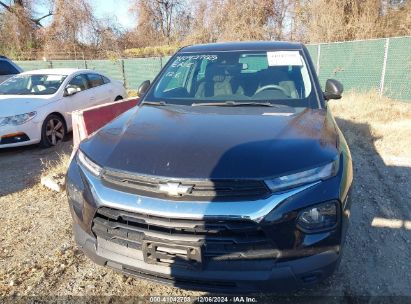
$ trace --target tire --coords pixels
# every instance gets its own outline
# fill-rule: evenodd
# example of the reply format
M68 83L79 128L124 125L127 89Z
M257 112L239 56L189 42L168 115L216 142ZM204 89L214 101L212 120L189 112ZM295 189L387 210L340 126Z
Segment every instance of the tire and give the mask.
M117 96L114 101L118 101L123 99L123 97L121 96Z
M40 145L45 148L55 146L62 142L67 132L66 124L63 118L59 116L54 114L49 114L51 115L47 116L43 123L42 128Z

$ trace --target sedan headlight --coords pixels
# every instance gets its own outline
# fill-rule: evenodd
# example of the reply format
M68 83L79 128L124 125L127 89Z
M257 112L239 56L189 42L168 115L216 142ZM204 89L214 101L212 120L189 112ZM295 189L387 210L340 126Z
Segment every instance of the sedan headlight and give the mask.
M97 177L101 175L102 169L101 167L92 161L80 150L78 150L77 157L78 160L81 165L83 166L94 175L97 176Z
M20 125L25 123L32 119L36 116L37 112L33 111L28 113L16 115L14 116L4 117L0 118L0 126L9 125Z
M311 169L293 174L279 177L269 180L264 181L272 192L276 192L296 187L305 184L313 182L327 179L334 176L338 172L339 160L336 160L323 166Z
M303 210L300 214L297 222L299 227L303 230L310 232L316 232L321 230L330 229L334 227L337 223L338 209L338 202L334 201L329 201L331 202L322 203L308 208Z

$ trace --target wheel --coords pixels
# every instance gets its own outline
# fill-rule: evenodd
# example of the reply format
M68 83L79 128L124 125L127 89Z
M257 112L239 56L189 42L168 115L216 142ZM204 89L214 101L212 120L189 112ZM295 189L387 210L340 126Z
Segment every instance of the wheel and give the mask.
M40 143L42 147L48 148L49 147L54 146L62 142L67 132L66 125L64 119L57 115L53 114L47 116L42 125L41 141Z
M123 97L121 96L117 96L114 101L118 101L123 99Z

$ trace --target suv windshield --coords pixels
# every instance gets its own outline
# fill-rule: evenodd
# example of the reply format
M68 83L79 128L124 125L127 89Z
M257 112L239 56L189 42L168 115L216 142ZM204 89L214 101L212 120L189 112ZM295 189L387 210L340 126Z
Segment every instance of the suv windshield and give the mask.
M300 51L292 50L288 51L241 51L198 53L180 53L172 58L154 86L145 99L149 101L159 101L167 103L182 104L187 105L205 103L209 104L226 102L230 103L241 102L254 103L261 102L284 105L294 107L319 107L305 60Z
M47 95L54 94L59 88L64 80L67 76L66 75L48 74L20 74L15 76L0 84L0 94L5 95Z

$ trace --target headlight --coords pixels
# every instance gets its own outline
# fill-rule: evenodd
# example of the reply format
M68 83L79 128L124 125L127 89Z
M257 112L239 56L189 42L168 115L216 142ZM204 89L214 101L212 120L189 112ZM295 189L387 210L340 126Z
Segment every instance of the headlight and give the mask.
M37 112L33 111L28 113L12 116L0 118L0 126L9 125L20 125L25 123L32 119L36 116Z
M96 176L100 176L101 172L102 172L102 168L98 165L92 161L80 150L78 150L77 157L78 160L80 164L86 168L89 171Z
M275 178L271 180L266 180L265 182L272 192L276 192L299 186L308 183L326 179L336 175L338 169L339 161L338 159L333 162L326 165L308 170L293 174L279 177Z
M303 210L300 214L297 222L299 227L310 232L315 231L333 228L337 224L338 206L337 207L338 202L334 201L322 203Z

